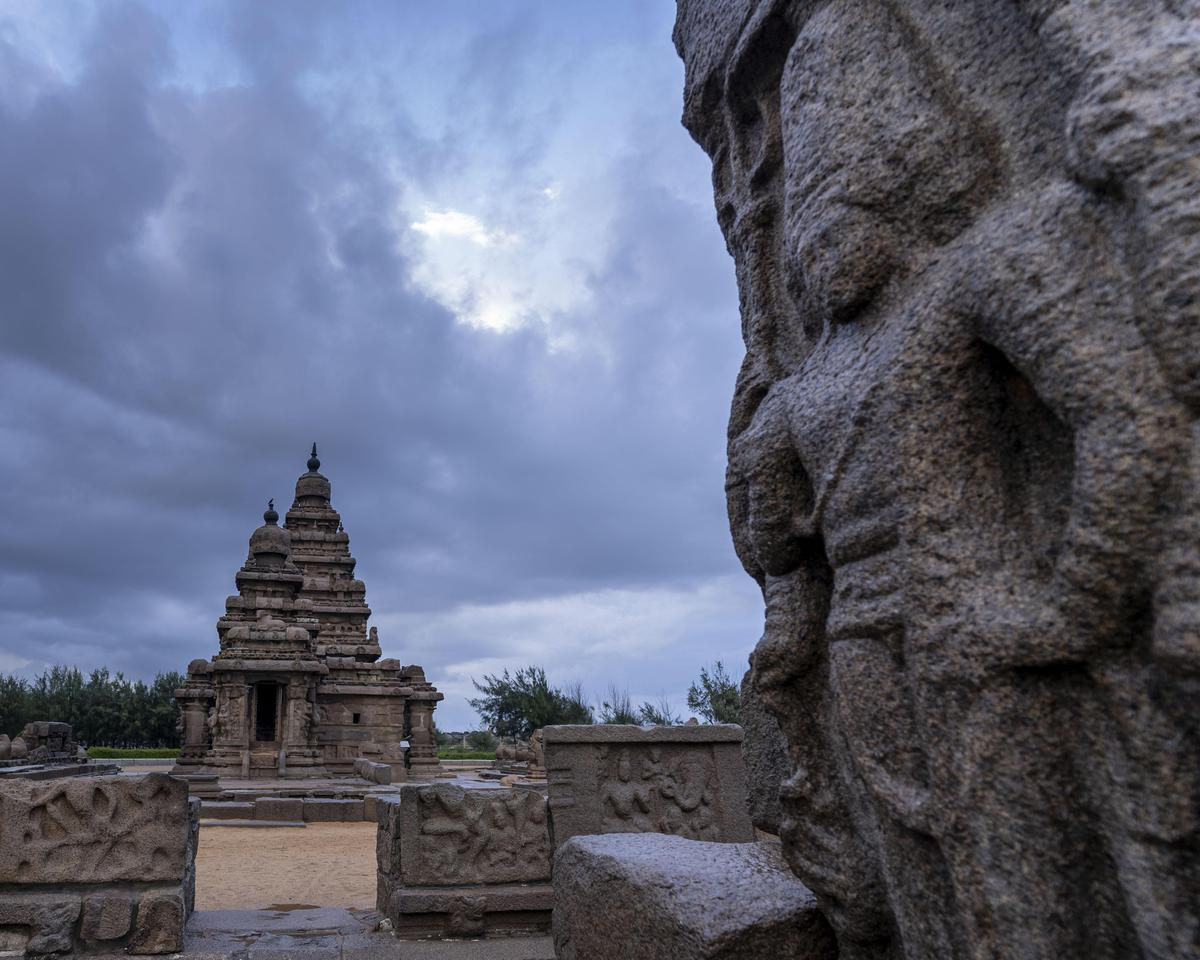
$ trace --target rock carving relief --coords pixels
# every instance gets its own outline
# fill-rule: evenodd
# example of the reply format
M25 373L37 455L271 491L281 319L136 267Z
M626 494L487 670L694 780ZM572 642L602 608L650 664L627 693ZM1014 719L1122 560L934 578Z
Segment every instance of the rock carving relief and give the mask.
M183 812L186 808L186 787L165 777L151 776L137 780L112 777L33 782L25 796L16 791L0 796L3 821L0 825L0 883L92 882L170 878L182 872L186 842Z
M753 656L752 684L788 738L791 772L781 791L785 853L837 929L842 957L1169 957L1191 955L1200 939L1200 446L1200 317L1200 191L1196 190L1200 57L1195 2L1122 5L1058 0L958 4L680 0L675 39L687 69L684 122L712 159L717 216L735 262L746 351L730 411L727 498L736 550L765 596L764 632ZM630 775L617 773L622 810L640 810Z
M423 876L437 876L440 883L461 882L493 882L499 877L514 879L542 879L548 876L550 849L544 797L534 792L519 790L506 791L502 793L443 788L421 791L417 800L419 824L417 847L420 863L417 868Z
M693 750L674 752L652 747L644 750L602 750L600 757L601 779L597 789L602 813L601 832L656 832L672 834L698 840L718 840L714 806L716 802L715 767L711 757Z

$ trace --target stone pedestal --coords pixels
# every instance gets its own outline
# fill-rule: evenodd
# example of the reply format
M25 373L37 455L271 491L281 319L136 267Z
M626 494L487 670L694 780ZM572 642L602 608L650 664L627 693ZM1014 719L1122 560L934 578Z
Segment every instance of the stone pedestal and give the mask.
M838 953L833 932L819 911L813 894L789 871L777 842L727 844L695 841L659 834L578 836L559 847L554 859L554 939L558 960L836 960Z
M398 796L377 798L378 836L377 848L378 870L377 907L391 922L399 937L440 937L546 933L550 925L553 894L550 884L550 847L545 798L533 791L463 789L452 785L406 785Z

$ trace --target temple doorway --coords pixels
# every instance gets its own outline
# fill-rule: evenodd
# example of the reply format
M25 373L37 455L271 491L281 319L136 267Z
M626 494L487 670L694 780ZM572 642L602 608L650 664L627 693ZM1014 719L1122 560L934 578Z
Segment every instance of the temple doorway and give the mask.
M272 743L279 740L278 732L279 704L281 687L278 683L267 681L256 684L255 729L255 740L260 743Z

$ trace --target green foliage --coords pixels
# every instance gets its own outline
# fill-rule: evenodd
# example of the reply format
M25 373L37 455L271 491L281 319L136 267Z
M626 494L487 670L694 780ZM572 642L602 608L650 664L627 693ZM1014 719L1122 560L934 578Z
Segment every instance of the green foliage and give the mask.
M499 741L490 731L486 730L470 731L466 737L467 743L472 751L494 752Z
M721 661L717 661L712 666L711 671L705 667L701 667L699 684L694 683L690 685L687 696L687 701L689 708L696 711L710 723L740 723L740 688L727 674Z
M507 667L501 676L485 675L482 683L473 680L473 685L483 695L468 702L487 726L499 736L525 740L537 729L546 725L591 723L595 721L579 683L564 689L550 686L543 668L536 665L517 669L511 676Z
M113 747L176 747L180 743L176 726L178 711L172 692L184 683L184 676L174 672L157 675L151 684L127 680L120 672L112 676L106 667L95 670L86 678L77 668L55 666L30 682L18 677L0 675L0 733L16 736L28 722L38 720L62 721L72 725L74 739L83 744Z
M637 712L633 708L630 696L627 690L620 690L610 684L607 699L601 703L599 722L605 724L640 724L641 720Z
M665 696L660 698L656 704L646 701L634 709L628 690L620 690L610 685L607 699L601 705L599 722L615 724L650 725L673 725L681 723L682 719L675 713L669 701Z
M438 749L438 758L449 760L494 760L496 755L494 751L487 751L465 750L452 748Z
M129 748L89 747L87 751L89 757L93 759L177 759L180 753L180 748Z
M681 716L675 713L669 700L665 696L659 698L657 704L652 704L648 701L643 703L638 709L640 723L646 724L668 726L681 724L683 720Z

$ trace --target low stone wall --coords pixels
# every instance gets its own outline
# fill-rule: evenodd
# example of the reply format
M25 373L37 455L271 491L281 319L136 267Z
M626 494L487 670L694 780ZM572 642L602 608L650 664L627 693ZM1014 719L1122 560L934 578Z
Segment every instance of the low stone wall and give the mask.
M139 776L78 777L55 780L8 780L0 782L0 951L32 954L116 952L135 954L171 953L183 949L183 930L194 904L195 882L194 864L198 836L199 800L189 800L186 784L162 773Z
M360 777L376 784L389 785L393 782L393 768L389 764L375 762L365 758L359 758L354 761L354 772Z
M234 825L252 822L293 824L313 822L361 822L365 820L375 821L374 798L317 798L262 797L248 801L202 801L201 818L210 823L229 822Z
M572 836L617 833L665 833L703 841L746 842L755 839L748 813L744 769L741 753L742 728L735 725L692 725L644 727L629 725L568 725L545 727L544 735L552 832L556 847Z
M449 784L405 785L398 795L377 798L379 830L377 844L378 878L377 909L391 921L398 936L421 937L470 936L543 933L549 929L554 895L549 885L551 844L544 795L532 790L466 789Z

